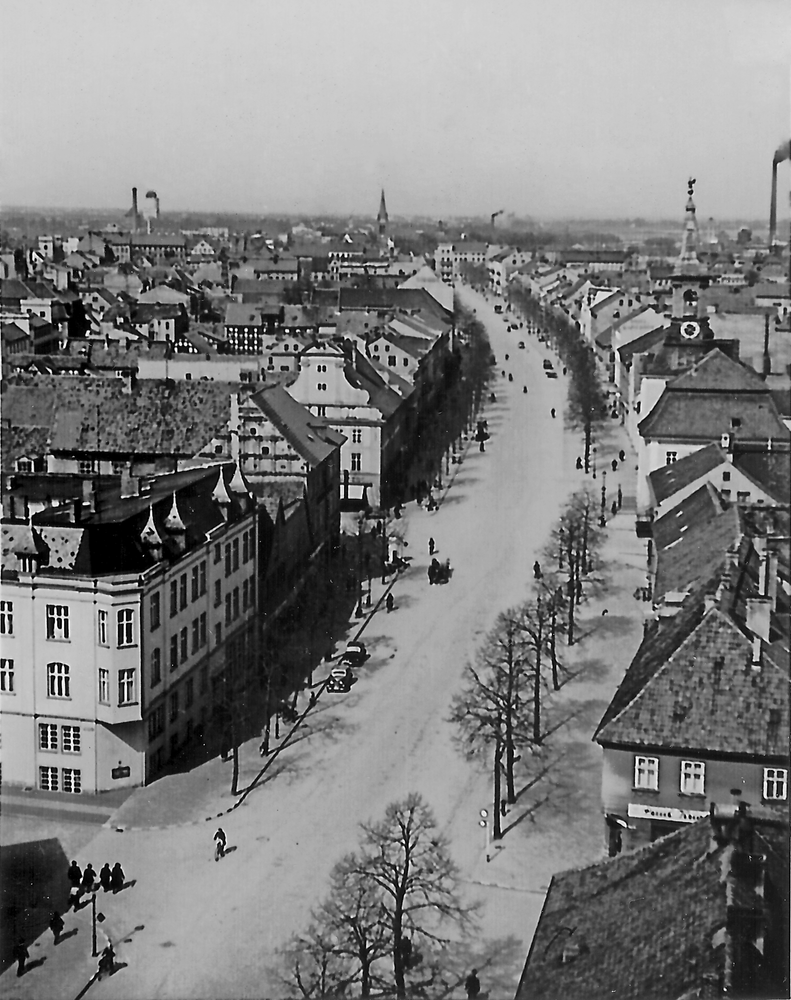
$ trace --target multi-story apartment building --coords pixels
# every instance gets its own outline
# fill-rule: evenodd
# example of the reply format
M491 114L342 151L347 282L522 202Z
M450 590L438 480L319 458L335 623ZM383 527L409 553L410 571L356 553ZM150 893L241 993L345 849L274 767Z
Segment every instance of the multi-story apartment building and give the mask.
M0 717L3 726L2 775L4 782L60 792L91 793L147 783L193 738L204 738L211 724L221 740L228 721L223 714L236 677L250 658L251 628L256 606L258 551L255 506L235 465L221 465L131 482L97 481L86 502L74 501L38 511L24 518L2 518ZM15 496L14 514L24 507L24 496Z

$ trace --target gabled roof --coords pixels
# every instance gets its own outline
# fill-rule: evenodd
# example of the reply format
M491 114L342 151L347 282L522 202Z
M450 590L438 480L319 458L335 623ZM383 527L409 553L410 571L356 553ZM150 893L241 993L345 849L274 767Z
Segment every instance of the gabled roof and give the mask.
M701 521L716 518L726 507L711 483L706 482L697 490L682 501L667 514L655 521L653 525L653 537L656 548L665 548L677 542L692 525Z
M738 509L734 506L729 506L710 517L702 517L692 521L686 520L683 525L674 524L673 528L678 531L679 527L686 529L666 545L656 544L656 574L653 597L656 604L670 592L683 593L693 588L698 582L713 578L726 561L726 553L735 551L742 536ZM677 509L664 516L660 521L673 520Z
M685 827L642 848L590 866L557 874L552 878L516 995L517 1000L692 1000L725 995L720 987L727 982L734 996L782 996L787 988L788 823L767 813L748 820L718 817L719 835L708 818ZM744 940L765 919L784 943L762 963L751 962L753 951ZM765 858L766 895L757 892L754 869L739 863L747 853Z
M251 397L252 402L256 404L298 453L312 465L318 465L345 442L345 436L333 429L321 418L313 416L309 409L298 402L284 389L279 386L268 386Z
M758 452L737 451L734 455L733 465L770 495L778 503L785 504L789 503L791 476L791 452L778 450Z
M669 384L668 388L676 391L759 393L765 396L769 391L766 384L757 373L745 365L730 358L716 347L708 353L688 371L680 375Z
M658 504L700 479L719 466L727 462L727 453L717 444L712 443L675 462L655 470L649 476L652 492Z
M621 359L622 363L629 363L634 355L647 352L663 343L666 333L666 327L658 327L643 334L618 348L618 353Z

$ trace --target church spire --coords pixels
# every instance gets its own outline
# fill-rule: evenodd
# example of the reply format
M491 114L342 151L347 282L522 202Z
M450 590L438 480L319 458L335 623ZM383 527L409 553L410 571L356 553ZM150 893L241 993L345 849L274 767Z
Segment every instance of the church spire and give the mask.
M386 235L388 220L388 215L386 206L384 190L382 188L381 193L379 210L377 218L379 236L383 239Z
M688 198L685 213L685 224L680 255L676 264L676 273L686 274L695 273L700 269L700 263L697 256L698 240L698 228L696 214L696 208L693 197L696 179L691 177L688 181Z

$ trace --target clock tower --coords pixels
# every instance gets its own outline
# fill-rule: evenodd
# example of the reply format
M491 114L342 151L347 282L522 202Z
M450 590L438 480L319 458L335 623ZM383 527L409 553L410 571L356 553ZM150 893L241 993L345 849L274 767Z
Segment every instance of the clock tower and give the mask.
M685 222L681 251L671 278L672 295L670 324L665 340L665 346L689 344L699 345L714 340L714 334L710 328L705 308L700 302L700 292L710 284L710 276L697 258L698 236L696 209L693 197L695 178L690 178L688 182L688 200L686 205Z

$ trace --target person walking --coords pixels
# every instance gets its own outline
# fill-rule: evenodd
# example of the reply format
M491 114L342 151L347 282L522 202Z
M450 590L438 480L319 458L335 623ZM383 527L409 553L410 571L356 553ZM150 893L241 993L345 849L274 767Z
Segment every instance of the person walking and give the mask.
M536 560L533 567L534 577L537 581L542 578L542 573L540 563L538 560Z
M111 871L111 886L114 894L123 889L125 882L125 875L121 866L120 862L116 862Z
M68 869L67 876L70 883L74 889L79 888L82 880L82 872L75 859L73 860Z
M622 495L622 491L620 483L617 488L617 506L619 510L621 509L623 497Z
M433 555L435 551L435 541L433 537L430 537L428 541L428 551L429 555Z
M611 513L614 517L617 513L618 509L618 504L617 500L614 500L611 505Z
M83 893L91 892L96 879L96 874L90 862L86 867L84 871L81 886Z
M392 592L388 592L386 599L386 609L388 614L394 610L394 600Z
M112 881L112 873L108 862L106 862L100 871L99 880L104 892L108 892L110 890Z
M58 944L65 925L63 919L58 911L53 911L49 923L49 927L54 935L54 945Z
M477 969L473 968L470 974L465 981L465 988L468 998L475 998L479 996L480 992L480 982L477 975Z
M613 472L617 471L618 465L618 461L617 459L613 459L611 463L611 467Z
M553 419L556 417L556 412L555 408L551 408L551 415Z
M621 449L618 456L620 461L623 462L625 461L625 450Z
M26 962L29 957L29 952L22 938L20 936L12 951L12 957L17 963L17 977L24 976Z
M215 861L224 856L226 847L227 840L226 835L221 826L216 832L214 836L214 841L216 842L215 855Z
M576 460L576 469L578 470L582 470L583 468L583 463L582 458L578 456Z

